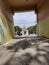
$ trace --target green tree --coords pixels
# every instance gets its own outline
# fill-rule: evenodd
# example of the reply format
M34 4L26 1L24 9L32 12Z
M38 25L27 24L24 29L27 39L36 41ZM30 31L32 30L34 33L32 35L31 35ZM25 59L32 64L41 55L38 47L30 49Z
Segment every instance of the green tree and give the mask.
M37 25L33 26L31 26L27 28L29 33L30 34L35 33L36 35L36 29Z
M16 33L17 31L17 35L21 35L22 28L18 27L20 26L16 26L14 27L15 31Z

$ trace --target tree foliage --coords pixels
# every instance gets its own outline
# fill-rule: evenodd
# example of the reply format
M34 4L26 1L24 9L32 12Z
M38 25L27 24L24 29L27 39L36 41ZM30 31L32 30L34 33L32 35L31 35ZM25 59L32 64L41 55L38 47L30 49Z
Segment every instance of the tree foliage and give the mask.
M31 26L27 28L29 33L30 34L31 34L35 33L36 35L36 27L37 25L33 26Z
M16 33L17 31L17 35L21 35L22 28L18 27L20 26L16 26L14 27L15 31Z

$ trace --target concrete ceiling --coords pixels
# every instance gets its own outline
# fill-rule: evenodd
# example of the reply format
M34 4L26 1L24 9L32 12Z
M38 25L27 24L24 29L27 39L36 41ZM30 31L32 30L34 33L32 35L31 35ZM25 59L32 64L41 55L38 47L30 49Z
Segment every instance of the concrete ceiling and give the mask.
M38 0L9 0L9 3L13 6L19 6L17 7L22 6L27 6L25 5L29 6L27 5L32 5L36 4Z
M15 11L26 11L33 10L40 7L44 1L45 0L8 0L8 1L10 5L12 10Z

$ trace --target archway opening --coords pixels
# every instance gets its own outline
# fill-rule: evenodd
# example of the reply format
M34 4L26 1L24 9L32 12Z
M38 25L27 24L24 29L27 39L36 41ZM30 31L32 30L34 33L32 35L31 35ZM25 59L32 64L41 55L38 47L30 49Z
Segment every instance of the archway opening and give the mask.
M24 37L37 36L36 32L37 30L36 31L37 27L37 16L35 12L36 11L31 11L27 12L23 12L15 13L13 17L14 21L14 37L21 37L19 36Z

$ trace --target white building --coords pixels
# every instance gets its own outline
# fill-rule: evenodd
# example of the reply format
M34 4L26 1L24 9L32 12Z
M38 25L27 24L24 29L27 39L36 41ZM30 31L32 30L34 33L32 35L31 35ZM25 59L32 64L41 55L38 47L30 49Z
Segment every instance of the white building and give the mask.
M26 27L24 25L21 32L23 36L28 35L28 31Z

